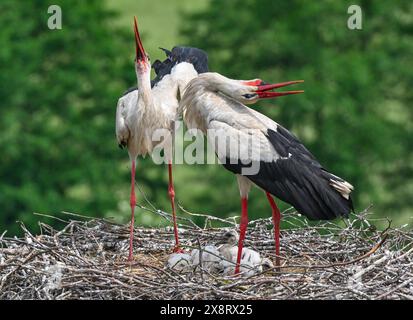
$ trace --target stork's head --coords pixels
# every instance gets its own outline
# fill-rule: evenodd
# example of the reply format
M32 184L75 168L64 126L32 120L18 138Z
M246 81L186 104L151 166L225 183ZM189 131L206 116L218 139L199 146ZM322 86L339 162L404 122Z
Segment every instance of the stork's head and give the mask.
M136 48L135 67L136 71L138 74L149 73L151 68L150 61L149 57L145 51L143 45L141 41L136 17L134 17L134 24L135 42Z
M227 78L217 73L202 74L201 76L210 78L207 80L214 88L214 90L222 93L244 104L252 104L261 99L277 98L277 97L294 94L303 93L303 90L298 90L278 92L271 90L290 85L303 82L303 80L298 80L272 84L266 84L262 79L244 80L235 80Z

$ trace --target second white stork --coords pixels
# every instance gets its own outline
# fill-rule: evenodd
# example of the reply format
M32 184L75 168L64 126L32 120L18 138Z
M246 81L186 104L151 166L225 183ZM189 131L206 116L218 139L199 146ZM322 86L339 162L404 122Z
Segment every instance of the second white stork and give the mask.
M178 96L183 95L183 91L188 82L202 72L207 71L207 56L205 52L196 48L176 47L170 51L163 49L167 54L167 58L164 62L156 61L153 66L158 76L151 82L150 78L151 66L149 58L145 51L140 38L136 18L134 19L134 26L136 50L135 69L139 88L133 88L125 93L118 101L116 113L116 135L120 148L127 147L131 163L131 188L130 197L131 217L129 251L129 260L132 260L133 248L133 231L136 201L135 188L135 181L136 159L138 155L150 154L155 147L159 146L172 148L171 142L154 140L154 131L161 129L172 130L179 102ZM165 155L168 159L168 167L169 183L168 192L171 203L174 227L175 245L174 251L180 251L174 199L175 195L173 184L172 169L172 150L166 150Z
M341 216L347 216L353 209L350 196L353 186L325 169L299 140L289 131L268 117L246 106L263 98L270 98L304 92L300 91L274 92L269 90L303 81L294 81L277 84L265 84L259 79L252 81L240 81L227 78L217 73L204 73L190 82L180 103L178 114L182 115L188 127L198 129L208 136L213 132L213 137L223 137L239 146L239 152L233 152L231 143L220 145L216 138L212 142L215 152L225 168L236 174L240 191L242 211L240 225L240 234L238 246L237 266L235 272L239 272L242 249L248 222L248 194L253 183L264 190L272 209L276 254L276 265L279 266L279 236L280 212L272 196L273 195L295 207L297 211L312 220L331 219ZM244 169L252 168L258 166L259 171L248 174ZM251 138L260 143L243 144Z

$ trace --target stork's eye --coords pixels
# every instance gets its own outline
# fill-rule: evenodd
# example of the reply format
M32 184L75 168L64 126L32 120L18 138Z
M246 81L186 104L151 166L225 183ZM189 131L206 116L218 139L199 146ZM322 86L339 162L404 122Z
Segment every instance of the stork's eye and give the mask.
M244 98L249 99L253 98L258 94L253 93L255 94L244 94L243 96Z

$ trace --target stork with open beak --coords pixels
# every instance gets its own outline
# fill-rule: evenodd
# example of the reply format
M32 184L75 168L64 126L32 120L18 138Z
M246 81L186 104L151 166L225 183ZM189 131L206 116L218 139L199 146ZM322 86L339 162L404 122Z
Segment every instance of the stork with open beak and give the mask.
M245 81L233 80L216 73L203 73L190 82L180 103L178 115L182 115L188 127L198 129L213 139L212 144L218 157L225 168L236 174L241 197L241 215L236 272L239 273L242 250L248 222L248 195L252 183L263 189L272 209L276 254L276 265L279 266L279 229L281 215L272 195L294 206L298 212L312 220L331 219L341 216L346 216L353 209L350 194L354 187L344 180L328 172L293 134L271 119L244 104L256 103L259 99L272 98L304 92L298 91L275 92L270 90L301 82L293 81L276 84L266 84L260 79ZM233 152L231 144L220 145L217 136L236 143L240 152ZM249 172L244 170L254 166L260 169L256 172ZM259 143L245 144L250 138Z
M133 256L133 250L134 222L136 202L135 187L136 156L150 154L156 146L164 148L168 163L168 174L169 180L168 193L170 198L174 228L175 245L174 252L180 251L175 208L175 196L172 171L172 141L158 141L153 139L155 130L164 129L172 131L179 102L177 97L183 95L184 89L188 82L202 72L207 71L207 57L205 52L196 48L176 47L169 51L164 49L168 57L164 62L155 61L157 77L151 82L150 76L151 68L150 60L143 46L138 29L137 21L135 16L134 27L136 49L135 70L139 89L135 88L127 91L118 101L116 113L116 135L120 148L127 147L131 163L131 183L130 198L131 216L129 250L129 262Z

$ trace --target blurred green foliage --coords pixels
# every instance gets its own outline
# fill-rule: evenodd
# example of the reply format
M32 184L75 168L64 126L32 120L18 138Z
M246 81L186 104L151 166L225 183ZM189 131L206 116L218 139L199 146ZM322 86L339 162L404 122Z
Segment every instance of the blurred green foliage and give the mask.
M162 56L157 46L170 47L176 44L197 46L206 50L210 58L210 69L238 79L260 77L270 82L304 79L305 94L262 103L257 108L296 133L328 169L356 185L355 202L357 210L374 202L376 215L393 217L399 224L412 216L413 198L412 114L413 56L413 5L411 1L358 1L363 10L363 30L354 31L347 29L347 1L204 1L153 2L148 0L94 1L69 0L53 2L63 10L63 30L48 30L47 25L49 2L42 0L28 2L1 0L0 5L0 149L2 154L0 169L0 230L8 229L10 235L17 232L16 219L34 227L38 219L33 212L55 215L64 210L92 216L116 217L126 223L129 213L129 167L127 153L117 148L114 132L114 118L117 100L121 93L136 82L133 66L134 45L131 24L133 14L138 16L144 44L153 60ZM192 166L175 166L177 200L188 210L225 216L239 214L239 199L237 185L233 175L219 166L204 165ZM166 168L154 165L149 157L138 162L137 181L146 195L158 208L169 210ZM270 210L262 191L255 189L250 196L250 218L269 216ZM162 221L138 209L137 223L158 224ZM145 204L142 196L138 193L138 202Z

